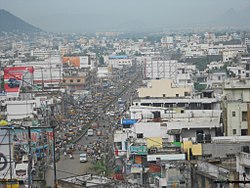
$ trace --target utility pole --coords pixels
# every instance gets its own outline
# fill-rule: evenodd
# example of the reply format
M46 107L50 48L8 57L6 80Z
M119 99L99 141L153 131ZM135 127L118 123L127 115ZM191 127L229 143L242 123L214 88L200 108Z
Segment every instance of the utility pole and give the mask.
M12 157L11 146L12 148L11 139L11 133L10 135L11 130L10 128L8 132L9 136L8 134L9 138L9 162L10 168L9 166L10 172L10 179L12 180L13 179L12 174L12 159L11 155ZM12 184L11 187L12 188Z
M53 161L54 175L54 188L57 188L57 179L56 168L56 164L55 149L55 144L56 146L55 142L56 144L55 139L55 128L53 125Z
M28 165L28 188L31 188L31 162L32 158L31 153L31 131L30 126L26 127L28 128L28 147L29 151L28 158L29 159L28 162L29 160Z

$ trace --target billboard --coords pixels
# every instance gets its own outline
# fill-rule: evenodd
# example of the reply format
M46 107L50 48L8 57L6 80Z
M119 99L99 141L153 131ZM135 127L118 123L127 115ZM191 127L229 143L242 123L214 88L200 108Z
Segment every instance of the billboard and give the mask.
M74 56L76 57L63 57L62 61L64 65L65 64L68 64L68 66L73 67L80 67L80 57L78 56Z
M124 125L131 125L135 124L138 120L136 119L121 119L121 124Z
M8 67L4 68L4 87L5 91L9 97L17 97L20 91L21 87L24 88L32 87L33 81L33 75L34 71L33 67L29 66L30 67Z
M130 148L130 152L131 154L140 155L147 155L147 147L145 146L131 146Z
M91 64L90 57L88 56L82 56L78 57L80 58L80 68L86 68L91 66Z

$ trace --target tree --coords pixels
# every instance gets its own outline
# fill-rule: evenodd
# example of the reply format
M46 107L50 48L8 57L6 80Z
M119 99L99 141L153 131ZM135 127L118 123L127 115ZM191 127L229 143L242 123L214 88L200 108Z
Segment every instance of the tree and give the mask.
M201 84L197 82L195 82L194 85L195 90L200 91L204 90L205 88L206 90L207 85L205 84Z
M95 171L99 174L101 174L107 177L107 176L111 175L112 171L113 170L109 168L107 163L105 159L106 158L103 158L99 160L94 164L93 169Z
M102 55L100 58L99 56L99 63L100 65L104 65L104 59Z

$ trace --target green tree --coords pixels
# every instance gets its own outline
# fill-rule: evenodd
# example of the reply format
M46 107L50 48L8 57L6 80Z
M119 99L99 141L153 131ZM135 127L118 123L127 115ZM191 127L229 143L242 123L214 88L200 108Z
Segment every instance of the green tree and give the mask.
M102 55L100 58L99 56L99 63L100 65L104 65L104 59Z
M101 160L99 160L94 164L93 169L95 171L99 174L102 175L106 176L106 177L111 175L112 171L113 170L109 168L107 162L103 157Z
M194 85L195 90L200 91L204 90L205 88L206 90L207 85L205 84L201 84L197 82L195 82Z

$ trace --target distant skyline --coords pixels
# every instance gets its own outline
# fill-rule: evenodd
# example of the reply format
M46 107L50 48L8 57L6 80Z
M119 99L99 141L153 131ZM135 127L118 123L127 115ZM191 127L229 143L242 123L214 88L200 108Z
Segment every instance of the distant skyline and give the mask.
M250 6L250 0L167 0L86 0L42 0L38 1L34 0L0 0L0 8L8 11L18 17L29 23L46 31L59 32L85 32L108 31L121 31L125 30L132 31L160 29L170 27L208 23L216 19L232 8L238 12Z

